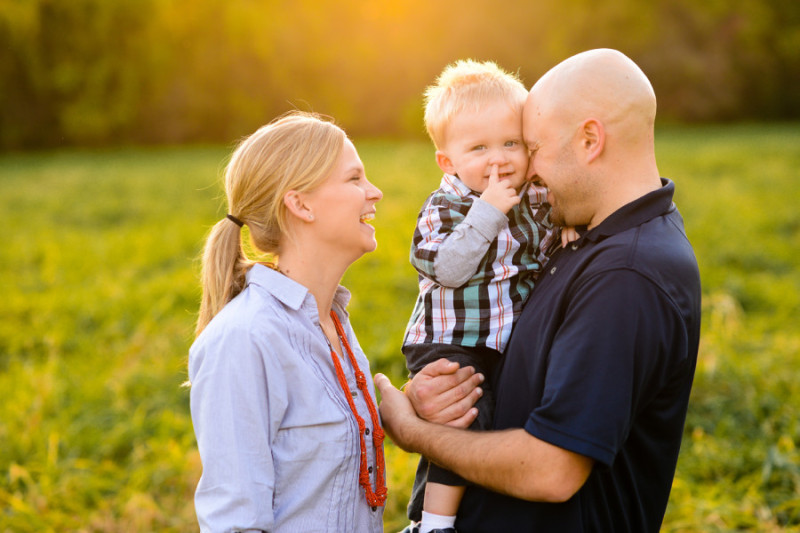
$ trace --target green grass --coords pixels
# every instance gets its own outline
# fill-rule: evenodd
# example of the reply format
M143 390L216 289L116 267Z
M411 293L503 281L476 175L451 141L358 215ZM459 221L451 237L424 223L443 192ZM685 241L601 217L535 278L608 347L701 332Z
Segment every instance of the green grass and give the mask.
M225 214L218 180L228 147L199 147L7 154L0 156L0 223L5 231L0 253L0 532L53 531L196 531L192 494L201 470L189 416L185 366L199 294L197 257L207 228ZM800 326L800 183L800 124L669 128L657 132L660 171L677 182L677 201L698 257L704 285L704 319L700 359L678 470L663 531L800 531ZM439 177L428 142L356 141L370 178L385 192L375 221L380 248L351 267L344 282L355 293L351 306L354 325L376 371L388 372L399 384L405 369L399 346L417 288L407 257L416 211ZM386 516L387 531L400 530L416 458L387 446L390 495Z

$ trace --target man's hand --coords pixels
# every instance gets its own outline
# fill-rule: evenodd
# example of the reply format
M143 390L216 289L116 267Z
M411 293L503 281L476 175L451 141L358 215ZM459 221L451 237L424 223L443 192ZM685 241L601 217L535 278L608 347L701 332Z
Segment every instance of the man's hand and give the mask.
M405 391L417 414L422 418L433 423L444 424L459 428L467 428L479 414L473 406L483 393L479 386L484 380L484 375L475 373L474 367L461 367L456 363L442 358L427 365L407 384Z
M423 422L417 416L410 401L404 393L395 388L387 376L379 373L374 376L374 383L381 396L381 401L379 409L382 425L386 433L396 445L407 451L411 451L410 446L413 441L411 429L415 423Z
M501 211L506 214L514 206L520 203L520 199L518 193L507 179L499 180L499 170L498 165L494 164L491 168L488 185L481 195L480 198Z
M424 429L425 423L420 416L431 422L448 425L459 428L466 428L473 422L478 413L473 406L483 392L478 386L483 380L483 375L476 374L472 367L460 368L459 364L441 359L424 367L407 386L404 393L395 388L384 374L376 374L374 378L375 386L382 396L379 408L383 426L386 432L398 446L407 451L415 451L416 435Z

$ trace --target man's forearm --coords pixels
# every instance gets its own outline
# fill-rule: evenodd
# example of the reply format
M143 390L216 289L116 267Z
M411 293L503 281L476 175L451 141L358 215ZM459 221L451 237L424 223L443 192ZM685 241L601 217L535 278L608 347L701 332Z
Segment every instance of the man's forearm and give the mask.
M466 431L430 423L420 419L413 420L407 419L398 433L395 440L402 448L420 453L436 464L455 472L470 481L494 491L522 499L534 501L566 501L582 486L591 470L593 462L589 459L549 444L532 436L522 429L485 432Z
M427 422L418 418L415 423L406 425L402 430L403 438L398 444L406 450L419 453L438 465L457 473L469 481L499 492L516 495L510 479L503 471L496 446L508 446L510 443L502 438L511 434L511 431L478 433Z

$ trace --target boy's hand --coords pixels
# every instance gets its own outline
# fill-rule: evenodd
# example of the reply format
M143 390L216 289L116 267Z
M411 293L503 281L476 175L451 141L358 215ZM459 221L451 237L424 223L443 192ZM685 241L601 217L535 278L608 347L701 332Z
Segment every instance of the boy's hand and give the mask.
M568 227L563 227L561 230L561 236L562 248L566 248L569 243L578 240L580 236L573 226Z
M508 180L499 180L499 167L495 164L491 168L488 185L481 195L480 198L504 213L508 213L509 210L521 201L517 192Z

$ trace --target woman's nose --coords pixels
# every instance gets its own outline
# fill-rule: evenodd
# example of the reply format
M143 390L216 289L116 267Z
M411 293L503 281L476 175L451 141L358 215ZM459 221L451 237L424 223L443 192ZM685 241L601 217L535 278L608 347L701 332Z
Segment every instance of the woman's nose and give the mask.
M370 182L368 180L367 198L371 200L378 201L382 199L383 195L382 191Z

